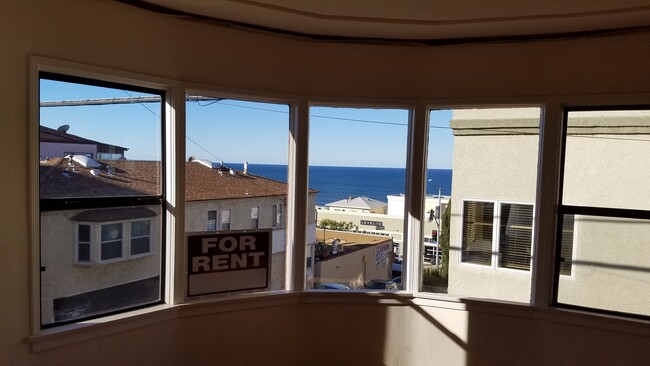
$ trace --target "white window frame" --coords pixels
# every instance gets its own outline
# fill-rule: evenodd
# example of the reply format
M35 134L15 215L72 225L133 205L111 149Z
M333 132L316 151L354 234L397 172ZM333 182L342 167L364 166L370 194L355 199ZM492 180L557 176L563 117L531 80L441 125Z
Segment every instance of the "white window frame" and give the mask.
M156 232L153 218L133 218L135 219L100 222L80 222L76 223L76 237L75 264L84 265L92 265L112 263L152 255L156 252L152 243L153 232ZM103 243L101 240L101 228L105 225L118 224L122 224L122 256L104 260L101 259L101 248ZM90 261L78 261L78 247L79 243L78 234L79 226L86 225L90 227L90 241L89 245L90 251ZM149 237L149 251L143 253L131 254L131 239L142 237ZM144 221L149 221L149 236L132 237L131 234L132 227L131 226L133 222L141 222Z
M93 231L92 224L88 223L78 223L75 228L76 228L75 233L75 253L74 262L78 264L93 264L93 259L92 255L93 251L92 247L93 239L92 234L93 236ZM84 241L83 244L88 246L88 260L80 260L79 258L80 246L82 243L79 236L79 232L80 226L88 226L88 242Z
M135 258L139 257L146 256L153 254L152 244L153 230L154 229L153 220L144 218L140 219L135 218L129 222L129 248L128 254L130 258ZM141 239L147 237L149 250L145 252L133 254L133 239ZM148 226L149 230L148 235L133 236L132 232L133 228L133 224L139 222L149 222Z
M219 216L218 211L220 210L208 210L206 214L207 221L206 224L206 230L209 231L214 231L218 230L219 226ZM210 219L210 216L213 211L214 213L214 220ZM212 228L211 223L213 221L214 221L214 225Z
M460 242L461 248L459 257L458 259L461 266L472 266L482 268L495 268L496 258L497 254L495 252L495 238L497 234L497 222L496 215L498 202L493 200L479 199L463 198L461 201L461 209L459 233ZM463 229L465 222L465 216L466 202L472 202L491 203L494 205L492 221L492 229L490 261L489 265L475 263L463 261L463 243L465 238L463 233Z
M497 205L495 212L495 229L496 233L493 254L495 257L494 261L496 269L502 271L513 271L519 273L531 272L532 268L532 256L534 243L533 240L535 233L535 203L516 201L502 200L500 201L495 201ZM529 268L525 270L512 268L502 267L499 261L499 255L501 251L501 230L500 230L502 219L502 204L517 205L524 205L532 207L532 222L530 248L531 258L529 261Z
M480 199L462 198L461 204L460 227L460 233L461 253L459 257L459 264L463 266L473 266L481 268L489 268L501 271L513 271L519 273L531 272L532 268L532 255L534 248L535 226L535 204L528 202L505 200L492 200ZM501 211L502 204L533 206L533 224L531 236L531 261L528 270L500 267L499 257L501 242L501 237L500 228L502 216ZM481 202L494 204L492 224L492 237L490 261L490 265L486 265L468 262L462 260L462 244L464 241L463 231L466 202Z
M280 203L278 204L274 204L272 210L272 227L276 228L280 228L283 227L283 205L284 204Z
M231 209L224 209L226 210L221 210L221 219L219 222L219 230L226 231L231 230L231 216L232 212Z
M259 206L253 206L251 209L251 228L254 229L258 229L259 227Z
M114 221L110 222L102 222L97 224L99 229L97 235L99 236L98 247L98 252L99 258L98 263L108 263L113 262L120 261L126 258L125 243L126 236L125 223L121 221ZM119 238L120 246L120 256L106 259L103 259L102 254L105 243L114 243L119 240L110 240L104 241L102 237L104 227L110 225L119 225L121 233L121 237Z
M170 269L173 261L180 265L181 258L175 253L182 253L183 233L184 224L179 216L164 207L173 207L177 210L184 209L184 192L182 188L185 158L174 153L177 142L175 137L183 129L184 117L182 109L179 114L171 105L174 99L182 100L174 91L179 91L178 82L173 80L124 71L38 56L30 56L29 75L29 149L30 161L39 161L40 126L40 102L39 98L41 71L103 82L115 83L158 90L165 94L165 98L162 102L162 107L165 111L165 117L162 123L162 132L166 142L162 158L164 162L163 176L159 177L163 183L163 194L167 203L161 205L164 220L163 227L170 228L161 233L160 239L163 252L167 254L160 258L161 267ZM41 249L41 206L39 200L40 176L38 163L29 166L31 200L30 198L30 262L31 304L31 334L37 336L43 333L40 308L41 296L41 263L40 259ZM181 288L180 274L164 269L160 273L162 284L159 303L175 303ZM125 317L135 313L125 308L116 317ZM54 332L65 331L66 327L55 327L47 331ZM150 309L156 309L156 304L152 303ZM75 261L79 258L75 249Z

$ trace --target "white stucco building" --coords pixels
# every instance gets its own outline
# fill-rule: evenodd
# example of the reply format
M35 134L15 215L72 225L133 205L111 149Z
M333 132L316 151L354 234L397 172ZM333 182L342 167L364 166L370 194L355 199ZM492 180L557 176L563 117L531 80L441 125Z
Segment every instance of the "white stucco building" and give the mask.
M532 224L536 200L540 110L536 108L454 110L451 125L455 135L450 243L449 294L524 302L530 301L532 242ZM647 208L650 201L650 111L578 111L569 113L563 184L563 206L632 209ZM631 313L650 314L650 307L635 295L646 291L648 282L650 226L638 220L566 214L562 223L558 301L572 305Z

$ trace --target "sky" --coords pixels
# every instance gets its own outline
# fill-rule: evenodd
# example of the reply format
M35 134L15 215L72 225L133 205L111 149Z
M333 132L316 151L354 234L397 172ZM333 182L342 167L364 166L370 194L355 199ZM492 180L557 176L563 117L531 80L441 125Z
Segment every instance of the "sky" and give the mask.
M273 164L287 164L288 148L289 109L287 105L230 100L188 102L186 108L186 156L230 163ZM338 108L313 106L310 110L310 165L381 167L405 167L406 153L408 110L393 109ZM99 141L130 148L125 155L130 160L158 160L160 156L160 103L56 107L41 108L41 125L53 128L66 124L70 126L68 133ZM148 95L143 93L46 80L41 80L41 101L56 101ZM451 169L453 138L449 124L451 111L431 111L428 169Z

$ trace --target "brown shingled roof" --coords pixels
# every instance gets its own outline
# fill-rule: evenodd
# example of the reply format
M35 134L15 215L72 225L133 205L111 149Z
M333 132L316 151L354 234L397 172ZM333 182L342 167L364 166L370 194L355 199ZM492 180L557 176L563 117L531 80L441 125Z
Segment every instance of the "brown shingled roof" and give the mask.
M250 197L283 196L287 194L287 187L286 183L281 182L259 176L236 171L235 175L215 169L209 168L198 163L186 163L186 201L193 201Z
M102 197L131 196L148 196L160 194L161 188L159 181L159 162L147 161L112 161L95 170L100 172L99 176L92 176L91 169L83 168L78 164L68 165L68 159L58 158L42 162L40 168L40 190L41 198L79 198ZM112 167L112 174L108 174L107 166Z
M73 170L66 159L51 159L45 162L41 162L40 173L41 198L71 198L157 195L160 191L159 162L149 161L105 161L103 167L95 170L101 171L99 176L93 176L90 170L75 164ZM287 184L274 180L251 174L244 174L236 170L235 175L215 169L211 169L198 163L186 162L186 201L194 201L252 197L283 196L287 194ZM112 167L113 174L108 174L107 166Z

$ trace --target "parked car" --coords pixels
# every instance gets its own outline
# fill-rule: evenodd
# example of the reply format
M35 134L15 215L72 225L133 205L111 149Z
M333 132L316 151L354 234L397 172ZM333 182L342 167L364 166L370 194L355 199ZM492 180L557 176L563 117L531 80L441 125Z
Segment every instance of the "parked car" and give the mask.
M390 280L386 280L374 279L365 284L365 288L368 289L389 290L398 290L398 287L396 283Z
M319 285L318 284L317 289L336 290L349 290L350 288L349 286L337 283L323 283Z

